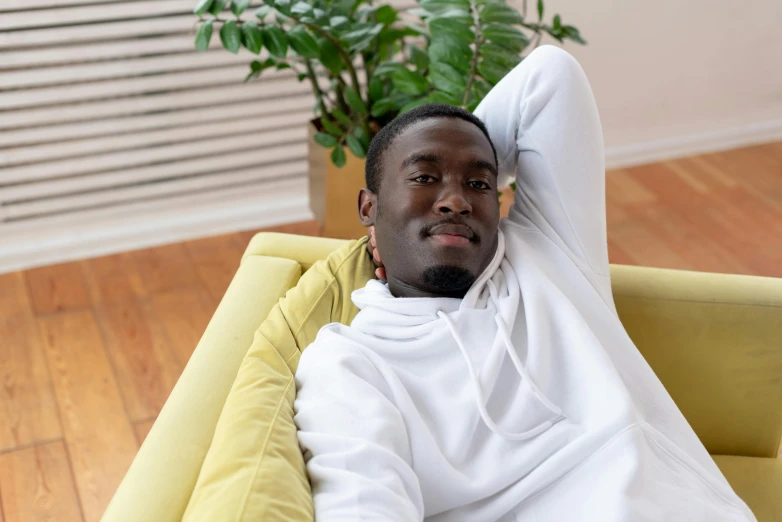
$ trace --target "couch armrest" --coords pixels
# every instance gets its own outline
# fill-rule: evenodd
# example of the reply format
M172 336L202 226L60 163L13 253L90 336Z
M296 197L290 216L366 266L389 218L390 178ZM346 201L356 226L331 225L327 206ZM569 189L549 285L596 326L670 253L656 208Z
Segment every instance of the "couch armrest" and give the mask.
M349 240L304 236L280 233L265 232L256 234L250 242L244 254L244 258L255 255L284 258L294 260L301 265L303 271L307 270L316 262L326 258L334 251L350 242Z
M242 360L252 342L254 333L285 292L296 284L301 274L301 266L294 260L250 255L245 257L181 376L103 516L103 522L173 521L181 519L189 500L214 433L217 422Z
M628 333L660 379L710 453L715 454L766 457L776 457L782 432L782 279L705 273L612 265L613 294L619 315Z

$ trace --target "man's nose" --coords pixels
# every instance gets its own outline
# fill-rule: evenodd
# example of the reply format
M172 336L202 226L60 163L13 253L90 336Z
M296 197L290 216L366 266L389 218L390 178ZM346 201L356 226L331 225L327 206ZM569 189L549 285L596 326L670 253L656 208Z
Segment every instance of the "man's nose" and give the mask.
M472 207L468 200L464 196L463 191L459 188L448 188L442 192L435 205L435 209L438 213L445 214L454 213L452 214L469 215L472 211Z

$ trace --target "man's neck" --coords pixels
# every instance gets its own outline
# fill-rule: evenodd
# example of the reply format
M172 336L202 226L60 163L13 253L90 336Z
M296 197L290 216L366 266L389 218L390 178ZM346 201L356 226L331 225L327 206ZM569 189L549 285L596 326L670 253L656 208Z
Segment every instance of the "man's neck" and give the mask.
M389 290L394 297L405 298L463 298L469 288L453 292L446 292L429 289L425 289L414 286L393 277L388 277L388 284Z

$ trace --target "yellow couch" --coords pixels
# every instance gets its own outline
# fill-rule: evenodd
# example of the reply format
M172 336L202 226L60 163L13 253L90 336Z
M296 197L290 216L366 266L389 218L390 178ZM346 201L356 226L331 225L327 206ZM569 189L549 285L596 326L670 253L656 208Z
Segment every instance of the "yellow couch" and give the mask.
M747 276L712 274L612 265L612 280L616 305L626 329L679 406L738 494L745 500L761 522L782 521L782 461L777 459L782 429L782 280ZM241 364L261 324L282 297L314 263L339 249L359 259L363 252L363 241L349 246L347 241L268 233L254 237L231 284L180 379L104 515L104 522L180 521L188 508L188 520L239 520L221 514L198 517L189 505L213 440L230 445L225 433L215 432ZM350 320L352 305L344 300L347 290L372 273L367 261L360 261L359 273L332 297L324 320ZM321 263L310 275L331 270L332 265Z

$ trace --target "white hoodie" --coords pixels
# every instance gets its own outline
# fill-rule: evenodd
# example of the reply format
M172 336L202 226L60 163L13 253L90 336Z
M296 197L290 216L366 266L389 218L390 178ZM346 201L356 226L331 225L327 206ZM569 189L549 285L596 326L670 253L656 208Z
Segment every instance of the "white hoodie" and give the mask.
M737 497L621 325L611 298L605 242L602 190L602 137L588 84L575 61L557 48L546 47L536 50L492 91L477 112L488 126L505 169L519 166L519 188L510 217L501 223L496 256L464 298L393 298L384 282L372 281L352 295L360 311L350 326L332 324L323 328L314 343L303 352L297 372L296 424L312 484L316 521L607 521L746 521L755 519L744 503ZM573 135L561 130L548 141L541 127L542 114L552 121L569 120ZM570 155L554 155L553 144L567 143ZM572 215L590 215L595 216L576 223ZM566 180L575 190L561 190Z

